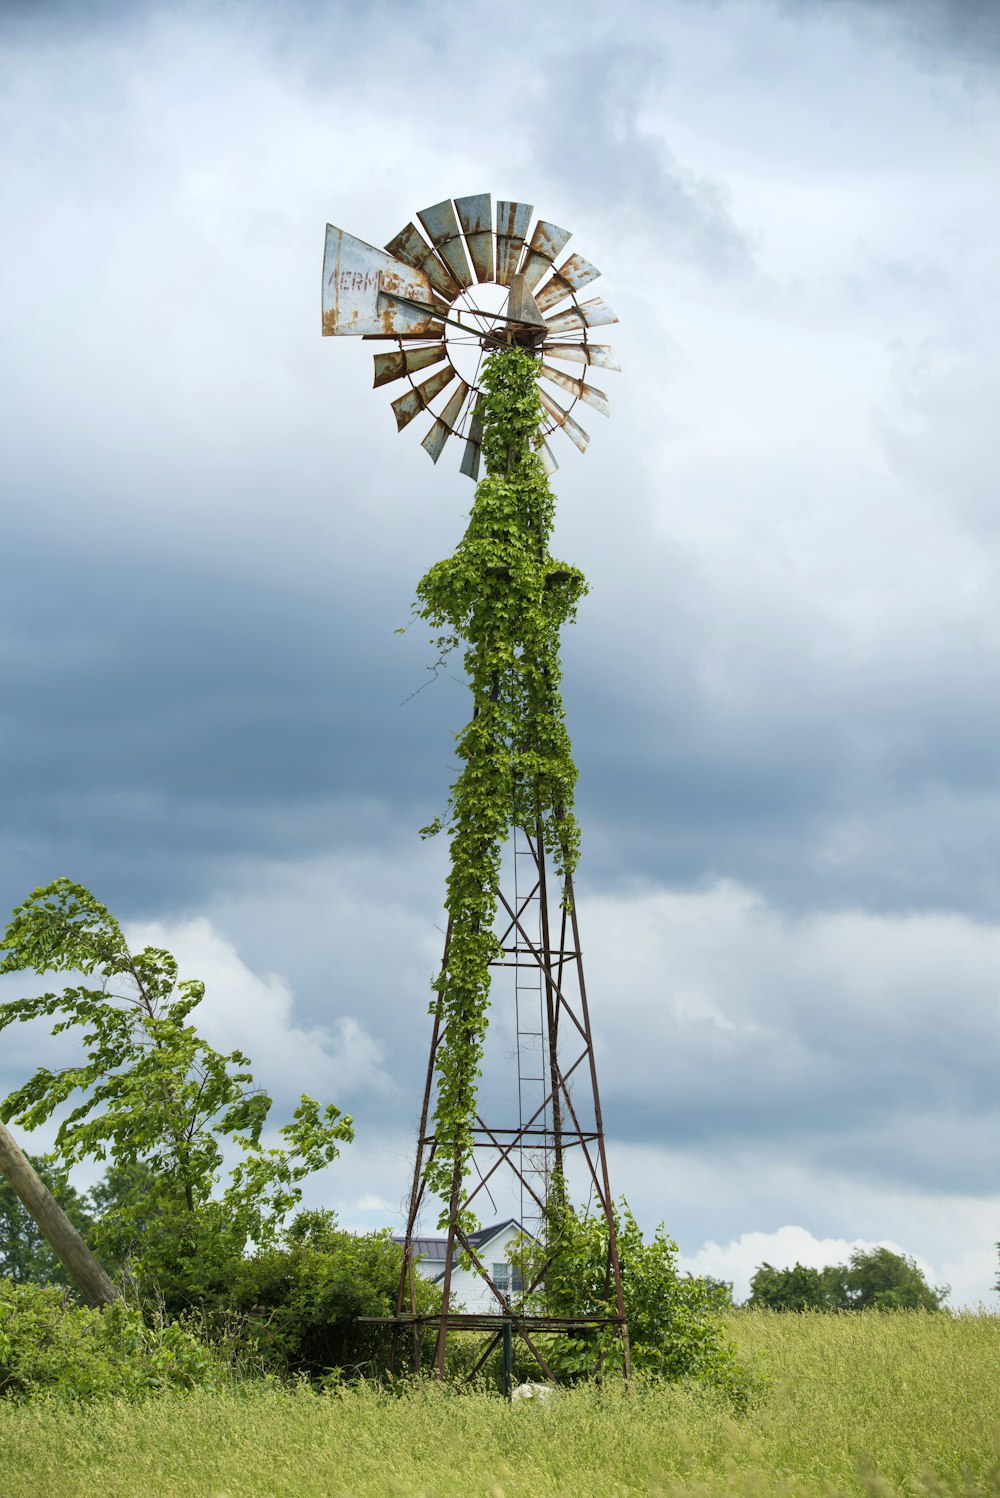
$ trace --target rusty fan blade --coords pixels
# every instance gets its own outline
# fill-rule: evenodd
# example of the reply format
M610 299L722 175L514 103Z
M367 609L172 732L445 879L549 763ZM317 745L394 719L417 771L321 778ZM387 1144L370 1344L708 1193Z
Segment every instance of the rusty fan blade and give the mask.
M578 330L582 327L598 326L618 322L617 314L600 298L595 298L546 320L550 333L560 333Z
M558 470L559 465L545 439L541 437L538 450L546 476L551 476L554 472Z
M491 194L479 194L454 199L455 207L467 244L477 279L480 283L493 281L493 248L492 203Z
M441 343L422 347L409 348L392 353L374 355L375 376L373 385L376 388L392 382L406 375L434 365L444 359L447 355L446 344Z
M533 290L545 272L551 269L554 261L571 236L571 232L547 222L540 220L536 225L521 269L529 288Z
M595 267L578 254L572 254L562 266L553 271L553 275L536 294L536 303L541 311L545 311L557 304L573 291L579 290L599 277L600 273Z
M544 408L558 425L560 425L581 452L585 451L590 439L588 433L576 423L566 410L559 406L543 387L539 386L539 398Z
M548 357L568 362L587 364L620 372L621 366L617 356L610 346L584 342L574 343L552 342L545 341L544 352Z
M538 374L574 395L578 399L584 401L605 416L610 416L610 406L606 394L597 388L555 369L543 362Z
M412 221L387 244L386 250L400 261L422 271L448 306L463 289L449 269L426 242Z
M460 381L459 387L451 396L440 417L436 418L434 424L421 444L430 455L434 463L437 463L448 437L453 434L458 423L461 412L470 389L464 382Z
M447 199L418 212L417 217L440 255L462 288L470 287L473 279L452 200Z
M509 286L518 266L526 234L530 224L533 206L506 200L499 200L497 206L497 260L496 279L499 284Z
M397 423L397 430L401 430L421 412L456 376L455 370L449 365L447 369L438 371L420 386L415 387L401 397L391 403Z
M482 434L482 412L485 399L480 395L472 412L469 431L460 467L460 472L471 479L478 480L480 467Z

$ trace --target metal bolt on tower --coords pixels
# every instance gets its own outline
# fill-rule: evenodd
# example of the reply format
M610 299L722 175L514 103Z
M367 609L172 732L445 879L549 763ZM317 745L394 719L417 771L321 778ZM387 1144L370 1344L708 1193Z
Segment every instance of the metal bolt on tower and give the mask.
M595 1334L595 1370L602 1360L601 1333L611 1328L624 1342L624 1367L629 1370L628 1337L579 926L571 875L559 878L539 820L533 825L513 825L499 894L496 955L491 965L492 1046L504 1038L512 1043L505 1059L489 1053L491 1079L511 1061L514 1086L497 1085L479 1099L472 1134L471 1168L456 1186L443 1214L446 1243L440 1312L418 1313L414 1243L426 1201L428 1172L439 1146L433 1127L433 1104L444 1025L440 1001L432 1025L394 1330L408 1333L417 1369L423 1332L436 1328L435 1367L443 1374L448 1333L465 1330L491 1333L472 1377L502 1341L509 1378L511 1335L518 1335L547 1378L554 1378L539 1336ZM323 333L380 340L396 346L375 356L375 386L405 380L407 388L391 404L400 430L426 409L433 419L422 444L436 464L452 434L463 439L461 473L479 477L482 435L479 372L490 351L513 343L532 350L539 363L539 397L548 419L539 448L547 474L558 466L545 439L560 427L582 452L590 440L572 412L579 402L609 414L605 393L557 366L564 364L620 369L612 348L591 341L591 329L618 320L600 297L581 302L576 294L600 273L577 253L557 264L570 234L541 219L530 234L532 206L501 200L494 211L489 193L436 203L416 214L423 231L411 222L382 251L328 225L323 273ZM500 1285L465 1224L488 1201L514 1202L523 1231L544 1243L553 1179L591 1200L608 1225L604 1314L550 1315L545 1296L546 1249L533 1257L534 1275ZM460 1253L487 1289L489 1310L470 1313L453 1305L453 1273ZM572 398L564 406L549 392L549 384ZM447 971L450 930L441 966Z

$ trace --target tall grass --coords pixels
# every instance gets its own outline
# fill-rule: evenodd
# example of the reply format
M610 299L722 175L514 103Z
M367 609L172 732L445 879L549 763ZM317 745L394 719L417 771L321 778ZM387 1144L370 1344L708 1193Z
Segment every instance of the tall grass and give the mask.
M81 1407L37 1404L0 1406L0 1492L4 1498L143 1498L149 1494L225 1498L402 1498L551 1498L574 1495L710 1498L765 1494L791 1498L867 1493L872 1498L1000 1494L1000 1319L983 1315L791 1315L735 1313L730 1331L760 1376L761 1393L742 1414L716 1391L682 1386L585 1388L559 1393L547 1403L508 1406L489 1393L459 1394L430 1385L396 1397L365 1386L322 1395L249 1385L224 1393L168 1394L138 1406L114 1403Z

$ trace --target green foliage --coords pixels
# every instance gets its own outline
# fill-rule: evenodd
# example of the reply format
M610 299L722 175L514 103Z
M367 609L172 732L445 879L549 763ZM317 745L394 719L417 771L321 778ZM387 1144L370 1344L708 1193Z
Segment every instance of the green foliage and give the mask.
M356 1317L394 1315L402 1261L402 1247L390 1241L388 1230L361 1235L339 1229L333 1214L326 1211L301 1212L290 1225L281 1242L240 1263L226 1303L250 1318L256 1343L274 1371L320 1377L335 1370L372 1376L386 1368L391 1333L388 1328L357 1323ZM441 1294L427 1281L417 1278L418 1310L427 1311L438 1308Z
M0 1031L15 1021L55 1018L51 1033L76 1032L84 1056L58 1072L44 1067L0 1104L0 1117L34 1130L59 1111L54 1157L66 1168L83 1159L109 1159L119 1172L117 1203L104 1217L97 1237L118 1263L126 1261L143 1286L157 1285L172 1299L197 1299L243 1250L248 1241L266 1244L301 1197L301 1179L336 1158L341 1143L354 1137L350 1118L303 1095L291 1122L280 1128L281 1145L266 1148L261 1138L272 1100L254 1084L247 1057L238 1050L222 1055L199 1036L190 1018L204 994L204 984L192 979L178 982L177 963L169 952L149 947L132 954L116 919L82 886L62 878L34 892L14 914L3 936L2 972L71 973L94 981L0 1005ZM239 1153L219 1200L213 1196L221 1174L224 1142Z
M4 1177L0 1175L0 1275L17 1283L27 1283L71 1288L71 1282L62 1265ZM66 1175L45 1158L27 1155L29 1162L79 1232L87 1238L94 1226L88 1202L68 1183Z
M72 1400L117 1398L136 1399L167 1388L221 1387L225 1377L219 1360L179 1325L150 1328L136 1309L119 1302L101 1311L73 1304L57 1288L17 1284L0 1278L0 1390L6 1397L27 1398L41 1394Z
M79 1408L42 1401L0 1404L2 1498L121 1498L292 1495L296 1498L383 1498L417 1494L451 1498L755 1498L1000 1498L996 1410L1000 1371L1000 1321L994 1316L776 1314L739 1311L725 1323L747 1361L762 1363L769 1378L767 1393L742 1414L719 1391L702 1383L639 1380L627 1388L620 1380L559 1390L549 1401L510 1405L488 1392L460 1393L427 1379L398 1393L364 1382L323 1394L256 1383L215 1393L199 1390L126 1404L116 1401Z
M781 1311L940 1310L949 1293L948 1287L931 1287L912 1257L896 1254L883 1246L868 1250L856 1249L852 1253L848 1264L815 1269L798 1264L782 1270L764 1262L752 1277L749 1307Z
M935 1311L941 1309L950 1292L948 1286L931 1287L911 1256L896 1254L883 1246L868 1250L855 1250L852 1254L844 1278L848 1308L854 1310L916 1310Z
M668 1379L686 1378L724 1387L739 1401L749 1396L750 1383L736 1359L736 1351L724 1334L719 1284L681 1273L677 1265L677 1246L660 1225L648 1243L624 1200L614 1215L625 1311L628 1321L633 1369L638 1373ZM607 1224L603 1214L573 1212L557 1182L551 1192L547 1220L547 1246L522 1237L511 1250L511 1261L520 1267L527 1286L544 1271L544 1279L535 1299L538 1308L555 1315L613 1315L618 1312L609 1265ZM603 1372L621 1372L624 1366L624 1345L615 1328L572 1337L558 1336L546 1341L545 1356L555 1374L570 1381L593 1375L599 1353Z
M537 449L543 414L538 395L536 361L531 353L513 346L491 354L484 369L483 449L488 474L478 487L466 532L452 557L433 566L417 586L418 615L439 632L436 644L442 659L460 644L473 699L472 718L456 739L462 770L451 790L449 812L451 869L447 887L449 941L444 965L435 985L445 1031L437 1055L437 1090L434 1119L437 1150L428 1170L428 1184L447 1202L468 1161L489 996L489 965L497 952L494 927L502 845L512 825L541 830L561 872L573 870L580 839L572 808L576 774L560 696L559 634L587 587L581 572L553 559L548 550L555 504Z
M831 1270L822 1270L796 1263L792 1268L777 1268L766 1262L758 1267L751 1281L751 1296L747 1304L751 1308L765 1308L777 1311L832 1310L840 1307L839 1290L840 1270L833 1269L833 1274L838 1282L831 1285Z

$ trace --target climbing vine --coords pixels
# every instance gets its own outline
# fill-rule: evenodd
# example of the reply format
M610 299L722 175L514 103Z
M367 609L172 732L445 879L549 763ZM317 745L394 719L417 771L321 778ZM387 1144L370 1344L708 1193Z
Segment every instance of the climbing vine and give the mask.
M442 658L460 647L473 699L472 717L456 739L462 770L452 787L445 820L451 833L446 903L450 934L443 967L435 983L443 1033L436 1057L435 1153L427 1170L428 1185L448 1203L458 1188L470 1157L490 991L489 965L499 951L494 929L503 845L513 825L539 832L561 875L571 874L578 854L579 830L572 809L576 774L560 693L559 635L563 624L571 620L587 585L581 571L553 559L549 550L555 501L538 452L543 414L537 388L537 364L531 352L513 346L493 352L483 373L482 448L487 472L476 492L467 530L452 557L433 565L417 586L417 614L439 632L436 643ZM423 831L440 831L440 821Z

